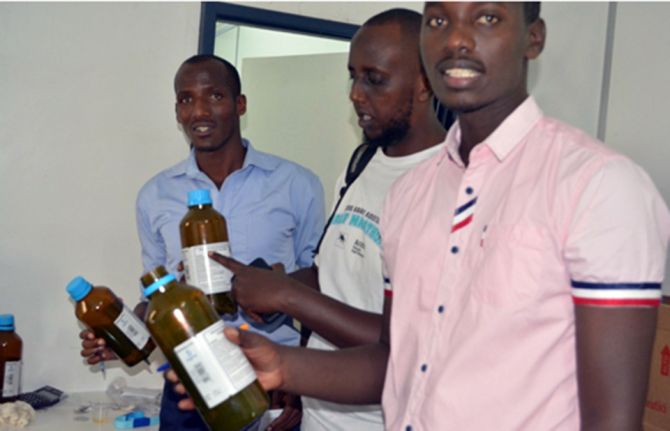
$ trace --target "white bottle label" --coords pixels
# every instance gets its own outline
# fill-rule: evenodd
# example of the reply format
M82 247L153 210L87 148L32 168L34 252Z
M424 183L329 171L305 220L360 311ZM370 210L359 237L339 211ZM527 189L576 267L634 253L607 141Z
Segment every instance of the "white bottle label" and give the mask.
M114 324L118 327L120 331L124 333L140 351L144 348L150 337L149 333L145 326L140 320L128 307L124 306L122 311L114 322Z
M209 408L213 408L237 393L253 382L256 378L255 372L239 347L229 341L223 333L224 321L218 321L184 342L175 347L174 352Z
M220 264L209 258L208 252L213 251L228 257L231 256L229 242L221 242L183 248L182 254L186 280L188 284L197 287L207 294L212 294L231 291L231 284L232 272Z
M4 377L2 395L4 397L14 397L19 394L21 371L21 361L5 361Z

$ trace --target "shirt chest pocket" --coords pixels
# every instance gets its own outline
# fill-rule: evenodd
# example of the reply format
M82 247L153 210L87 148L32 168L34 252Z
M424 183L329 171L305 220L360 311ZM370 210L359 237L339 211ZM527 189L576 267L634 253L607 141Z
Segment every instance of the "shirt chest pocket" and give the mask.
M295 261L293 235L295 224L291 215L277 210L261 214L261 213L238 215L231 217L228 223L228 227L232 252L235 257L244 262L249 262L254 259L261 257L269 263L282 262L291 271Z
M470 271L472 275L470 286L471 300L479 304L508 309L522 308L537 297L543 285L543 276L551 265L556 265L554 257L555 246L549 231L542 227L530 225L490 225L480 243L471 255L470 264Z

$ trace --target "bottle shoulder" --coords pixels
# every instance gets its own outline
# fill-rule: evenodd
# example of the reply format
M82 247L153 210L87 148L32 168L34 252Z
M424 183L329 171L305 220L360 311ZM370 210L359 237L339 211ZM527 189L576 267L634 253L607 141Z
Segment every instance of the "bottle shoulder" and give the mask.
M146 325L161 325L167 322L185 320L177 323L182 326L188 326L194 323L186 321L194 319L200 322L208 320L216 321L220 318L209 302L205 294L200 289L181 283L176 283L178 285L164 292L156 292L150 299L145 319ZM175 311L180 309L180 313Z
M187 214L182 220L180 224L180 236L183 247L189 247L195 245L218 242L224 242L228 241L228 237L227 224L225 219L220 213L214 212L194 214L192 217Z
M217 222L221 222L222 220L225 224L225 217L219 212L213 208L209 208L199 209L189 209L182 219L181 224L192 223Z
M21 347L23 342L21 337L14 331L0 331L0 349L4 349L19 346L17 347Z
M117 317L121 312L123 308L123 303L121 299L115 295L111 289L104 286L97 286L92 288L91 292L85 297L76 303L76 314L80 319L88 315L105 315L113 319Z

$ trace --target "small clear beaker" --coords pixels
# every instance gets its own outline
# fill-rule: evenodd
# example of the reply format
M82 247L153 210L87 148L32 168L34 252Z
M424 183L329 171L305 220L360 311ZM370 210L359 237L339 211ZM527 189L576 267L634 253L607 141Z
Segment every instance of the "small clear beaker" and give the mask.
M93 423L103 424L111 422L110 415L109 411L111 406L107 403L91 403L91 419Z

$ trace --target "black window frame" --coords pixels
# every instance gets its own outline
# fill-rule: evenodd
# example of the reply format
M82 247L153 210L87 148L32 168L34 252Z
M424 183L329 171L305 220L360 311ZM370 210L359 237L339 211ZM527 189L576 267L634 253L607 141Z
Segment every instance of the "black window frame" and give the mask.
M358 25L304 16L223 2L202 2L201 7L201 13L198 52L200 54L214 54L216 22L220 20L231 23L245 25L272 30L285 31L308 35L324 37L341 40L350 40L358 29Z

